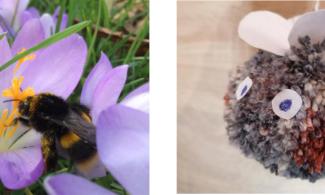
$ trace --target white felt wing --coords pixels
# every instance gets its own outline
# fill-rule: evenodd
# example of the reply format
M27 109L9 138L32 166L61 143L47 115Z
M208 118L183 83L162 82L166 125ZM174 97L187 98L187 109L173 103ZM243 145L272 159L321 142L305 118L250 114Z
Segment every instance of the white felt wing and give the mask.
M325 36L325 10L321 10L319 11L313 12L309 12L303 15L296 20L289 35L289 41L290 45L295 46L299 46L298 41L298 37L303 37L307 35L311 38L311 42L314 43L320 42L324 40Z
M257 48L271 52L278 55L284 55L290 48L288 40L288 36L290 31L292 27L292 23L287 20L281 16L272 12L266 11L255 11L257 12L252 12L245 16L241 21L238 28L238 31L240 38L249 44Z

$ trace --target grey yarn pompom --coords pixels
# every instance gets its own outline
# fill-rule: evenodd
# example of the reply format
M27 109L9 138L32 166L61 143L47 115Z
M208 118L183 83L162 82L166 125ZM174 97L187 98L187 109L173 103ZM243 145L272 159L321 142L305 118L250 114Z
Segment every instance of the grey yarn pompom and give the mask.
M312 45L308 36L299 39L300 48L292 47L290 53L284 56L278 56L264 51L260 51L242 66L238 67L236 72L231 75L228 90L225 96L225 112L224 116L227 123L227 131L230 141L240 148L244 154L254 158L273 173L287 177L297 177L313 181L324 176L325 172L323 165L325 160L325 66L323 56L325 56L325 40L321 43ZM292 89L300 96L303 102L301 107L294 117L289 120L283 119L277 116L272 109L271 100L284 89ZM253 79L253 84L245 96L241 100L236 100L235 92L240 82L247 77Z

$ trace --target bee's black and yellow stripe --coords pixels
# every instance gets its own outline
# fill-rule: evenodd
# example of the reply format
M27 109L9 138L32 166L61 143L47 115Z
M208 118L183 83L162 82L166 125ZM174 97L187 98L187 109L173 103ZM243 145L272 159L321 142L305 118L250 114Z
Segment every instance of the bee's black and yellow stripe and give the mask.
M86 173L92 169L97 160L97 152L95 148L94 148L88 144L84 143L84 141L78 136L74 133L70 132L65 134L60 137L59 142L62 148L67 151L68 154L72 161L76 163L77 167L81 172Z
M70 132L65 133L61 136L59 138L59 142L62 148L67 151L67 152L72 160L78 163L81 163L92 157L92 156L96 154L96 149L91 146L90 145L85 143L79 136L74 133L70 131Z

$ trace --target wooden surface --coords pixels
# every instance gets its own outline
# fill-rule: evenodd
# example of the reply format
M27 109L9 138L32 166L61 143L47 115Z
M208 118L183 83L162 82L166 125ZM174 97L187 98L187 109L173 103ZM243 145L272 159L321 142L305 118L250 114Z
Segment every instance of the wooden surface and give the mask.
M177 3L178 19L177 33L178 43L178 84L178 130L177 135L178 145L178 160L177 164L178 170L178 193L270 193L292 193L325 192L325 178L314 184L298 179L288 179L273 175L255 160L246 158L239 149L229 144L226 134L225 125L223 118L223 96L225 92L228 80L228 74L231 69L247 60L256 51L237 37L237 26L240 19L250 11L263 9L275 11L286 17L290 17L313 9L313 2L219 2L182 2Z

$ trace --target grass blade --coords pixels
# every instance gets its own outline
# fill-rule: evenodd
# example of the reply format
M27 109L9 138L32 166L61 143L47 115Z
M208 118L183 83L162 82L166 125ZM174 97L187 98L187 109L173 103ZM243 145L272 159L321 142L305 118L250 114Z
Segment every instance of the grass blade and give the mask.
M66 1L67 0L63 0L62 2L61 0L61 5L59 10L59 14L57 20L55 31L56 33L60 31L62 19L63 19L63 15L65 11Z
M92 38L91 39L89 47L89 53L88 51L87 61L89 61L89 59L92 53L93 52L95 56L95 51L94 47L98 32L100 20L101 15L102 7L105 2L101 1L100 0L98 7L98 14L96 24L95 30Z
M90 24L90 21L85 21L78 24L72 26L68 28L61 32L57 33L45 40L31 48L15 56L10 60L4 64L0 67L0 71L4 70L6 68L20 59L38 50L46 47L56 42L73 34L81 30Z
M135 55L138 49L141 45L142 42L145 38L149 32L149 25L148 18L146 18L142 29L139 31L137 36L135 40L131 46L126 57L124 61L124 64L126 64L130 62L131 60Z

